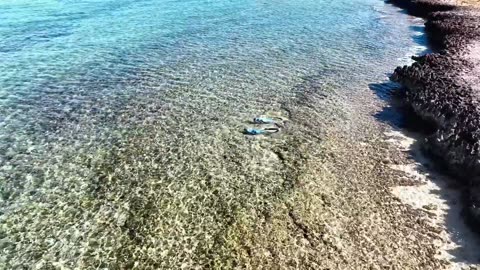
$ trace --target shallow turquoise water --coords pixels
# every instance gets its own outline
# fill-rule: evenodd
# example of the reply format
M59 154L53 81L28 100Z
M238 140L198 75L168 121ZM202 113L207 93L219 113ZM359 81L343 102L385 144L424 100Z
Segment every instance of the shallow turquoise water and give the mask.
M261 208L291 190L305 150L321 143L323 130L348 118L351 93L369 92L368 85L385 79L385 73L402 63L420 38L414 39L415 21L378 0L298 1L130 1L33 1L5 0L0 2L0 160L2 262L4 267L37 264L41 266L59 263L69 267L99 265L104 267L127 266L134 261L165 267L208 263L217 245L215 240L231 223L238 213ZM250 119L258 115L280 116L289 120L287 128L275 136L252 138L240 134ZM155 248L148 254L141 251L153 244Z

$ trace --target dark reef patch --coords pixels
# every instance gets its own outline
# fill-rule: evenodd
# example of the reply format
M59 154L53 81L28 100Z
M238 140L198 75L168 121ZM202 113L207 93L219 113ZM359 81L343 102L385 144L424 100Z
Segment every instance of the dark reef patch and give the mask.
M393 0L389 2L406 9L410 14L426 18L425 29L435 52L418 57L412 57L416 61L410 66L398 67L390 78L406 87L405 100L419 117L436 124L436 131L427 137L423 149L448 169L465 189L465 215L468 222L478 232L480 227L480 111L479 107L480 95L480 89L477 84L480 76L478 68L475 72L475 67L479 65L479 60L470 55L475 54L480 54L478 44L480 44L480 11L476 9L451 5L445 1L437 1Z

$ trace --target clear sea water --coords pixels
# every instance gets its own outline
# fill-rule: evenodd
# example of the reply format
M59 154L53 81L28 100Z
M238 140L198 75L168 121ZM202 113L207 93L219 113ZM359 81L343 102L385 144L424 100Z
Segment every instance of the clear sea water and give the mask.
M351 97L362 93L371 94L368 84L382 81L395 66L404 63L422 37L413 38L421 28L408 16L379 0L259 0L252 1L168 0L35 0L1 0L0 5L0 240L2 269L18 266L54 267L133 267L134 263L145 266L170 268L211 265L221 244L218 240L239 215L260 209L291 191L309 150L320 145L326 128L349 118ZM286 124L280 133L270 136L249 137L241 133L244 127L255 126L248 121L258 115L284 118Z

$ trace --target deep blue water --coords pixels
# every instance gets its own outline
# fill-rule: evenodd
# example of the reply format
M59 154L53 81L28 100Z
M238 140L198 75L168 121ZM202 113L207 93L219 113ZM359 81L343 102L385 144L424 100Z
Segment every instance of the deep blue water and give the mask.
M209 253L209 239L222 232L231 216L225 209L240 211L256 207L288 191L289 160L279 160L278 148L294 154L298 145L320 143L323 128L348 117L349 109L343 107L352 93L369 92L368 85L385 79L385 74L404 62L416 44L413 19L378 0L218 1L196 0L140 0L91 1L41 0L37 1L3 0L0 5L0 168L2 244L6 247L2 262L6 268L35 262L44 265L59 261L68 266L98 264L106 266L122 265L121 258L132 260L135 249L145 247L154 238L158 247L151 257L186 244L199 243L191 253L181 251L164 259L165 267L201 260L198 254ZM256 139L243 136L240 132L252 116L263 115L288 117L291 129L276 136ZM133 247L132 229L142 238ZM172 232L172 221L182 230ZM100 244L89 241L96 238Z

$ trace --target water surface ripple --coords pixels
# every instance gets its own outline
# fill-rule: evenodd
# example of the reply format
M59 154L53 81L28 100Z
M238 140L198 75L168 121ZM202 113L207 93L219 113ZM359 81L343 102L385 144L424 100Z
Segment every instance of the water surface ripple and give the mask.
M347 114L350 93L368 90L368 84L380 80L414 45L409 27L412 23L407 16L377 0L221 1L193 0L132 1L64 0L5 0L0 2L0 206L1 266L7 268L21 266L52 267L91 267L130 268L135 265L170 268L213 265L225 241L224 232L239 216L266 209L272 201L279 200L292 189L309 150L321 144L323 131L331 125L342 122ZM276 136L251 138L240 133L251 118L258 115L280 116L289 119L286 130Z

